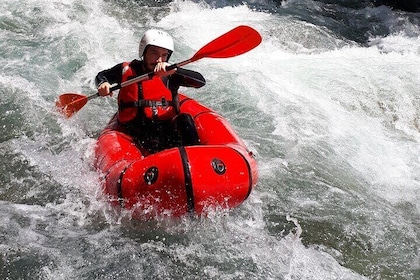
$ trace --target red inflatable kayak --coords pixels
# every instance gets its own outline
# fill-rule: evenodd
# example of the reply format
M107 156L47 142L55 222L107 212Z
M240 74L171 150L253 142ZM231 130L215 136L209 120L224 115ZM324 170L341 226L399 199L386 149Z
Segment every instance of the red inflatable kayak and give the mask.
M225 119L213 111L194 100L180 94L180 112L191 114L198 132L199 145L183 146L168 149L149 155L144 154L134 143L131 137L117 130L118 124L114 118L99 136L96 149L95 166L104 176L103 185L105 193L113 204L132 210L137 214L143 217L151 217L158 215L180 216L189 213L204 214L211 210L236 207L248 198L258 179L257 164L252 153L238 136Z

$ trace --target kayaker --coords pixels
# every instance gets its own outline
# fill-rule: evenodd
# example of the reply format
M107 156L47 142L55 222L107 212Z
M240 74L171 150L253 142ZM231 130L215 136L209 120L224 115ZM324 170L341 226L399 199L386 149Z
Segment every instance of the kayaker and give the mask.
M152 29L145 32L139 43L139 58L129 62L120 63L109 69L99 72L95 79L98 91L101 96L113 95L110 89L113 84L119 84L134 77L154 72L153 79L137 83L121 88L118 97L118 111L113 120L121 131L134 137L139 145L152 153L179 145L190 145L199 140L191 115L179 114L178 90L180 86L199 88L205 85L205 80L200 73L190 70L179 68L173 70L165 71L169 65L168 61L174 50L174 43L172 37L167 33L160 30Z

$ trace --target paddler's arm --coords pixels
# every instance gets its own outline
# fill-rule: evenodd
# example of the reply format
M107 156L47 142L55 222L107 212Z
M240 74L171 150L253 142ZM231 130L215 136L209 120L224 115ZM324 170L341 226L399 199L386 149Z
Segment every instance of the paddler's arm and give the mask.
M199 88L205 85L207 83L206 82L203 76L199 73L195 71L185 69L181 68L178 68L175 74L171 76L171 83L178 86L190 87Z
M112 84L119 83L121 83L122 77L122 63L120 63L109 69L99 72L95 78L95 84L96 84L99 95L103 96L112 95L112 92L110 92L110 88Z

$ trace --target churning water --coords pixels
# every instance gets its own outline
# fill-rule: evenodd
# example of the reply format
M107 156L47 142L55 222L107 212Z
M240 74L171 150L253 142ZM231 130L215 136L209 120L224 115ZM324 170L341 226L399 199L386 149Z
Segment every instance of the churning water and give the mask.
M3 0L0 5L0 218L0 278L7 279L397 279L420 279L420 42L419 15L348 1L215 1L53 0ZM187 89L185 93L223 114L257 155L261 179L248 200L237 209L202 217L186 217L179 220L164 219L148 222L132 220L128 213L115 212L101 198L98 175L92 167L95 138L116 110L116 97L91 100L73 119L65 120L54 111L54 101L61 93L74 92L88 95L95 92L93 79L98 71L136 58L138 41L143 32L154 26L173 34L177 50L171 59L174 63L189 58L202 46L238 25L249 25L259 31L263 38L262 44L246 54L231 59L204 59L185 67L202 72L208 84L199 90Z

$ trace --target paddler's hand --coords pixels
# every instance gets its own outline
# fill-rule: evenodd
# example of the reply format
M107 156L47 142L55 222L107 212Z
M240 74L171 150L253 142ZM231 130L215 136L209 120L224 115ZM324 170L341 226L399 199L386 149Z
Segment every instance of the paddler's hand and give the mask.
M155 75L162 77L174 74L176 72L176 68L168 71L166 71L166 67L169 67L170 65L169 63L165 62L158 62L155 67L154 70Z
M105 83L100 84L98 88L97 89L100 96L105 96L110 95L111 97L113 93L110 90L111 85L107 82L103 82Z

